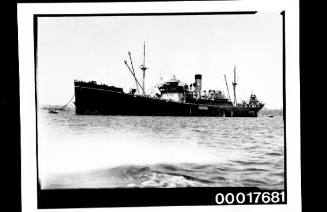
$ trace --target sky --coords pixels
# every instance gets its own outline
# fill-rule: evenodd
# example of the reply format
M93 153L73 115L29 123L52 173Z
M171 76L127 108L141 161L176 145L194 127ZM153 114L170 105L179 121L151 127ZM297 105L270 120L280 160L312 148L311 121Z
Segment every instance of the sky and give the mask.
M67 103L74 94L74 80L94 81L123 88L126 93L135 85L134 79L124 63L124 60L128 60L128 51L131 52L134 66L138 79L142 80L142 72L138 67L143 63L143 42L146 42L146 56L145 61L147 68L145 86L148 92L161 82L170 80L174 74L177 79L189 84L194 83L194 74L202 74L202 84L203 90L215 89L227 92L224 77L226 75L231 96L232 92L233 69L236 64L237 76L237 101L247 100L252 92L270 109L279 109L283 107L282 66L282 17L278 11L259 13L252 15L219 15L173 16L102 16L68 17L38 17L37 69L38 99L39 104L50 104L63 105Z

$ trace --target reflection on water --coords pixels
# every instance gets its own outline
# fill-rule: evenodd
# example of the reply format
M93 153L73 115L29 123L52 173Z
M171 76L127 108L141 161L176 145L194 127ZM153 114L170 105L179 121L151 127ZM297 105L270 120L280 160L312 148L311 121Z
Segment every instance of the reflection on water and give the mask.
M282 117L235 118L213 117L156 117L134 116L97 116L75 115L73 111L64 111L57 114L50 114L45 110L40 109L39 114L39 170L41 185L44 189L68 188L149 187L218 186L254 186L271 189L284 189L284 157L283 122Z

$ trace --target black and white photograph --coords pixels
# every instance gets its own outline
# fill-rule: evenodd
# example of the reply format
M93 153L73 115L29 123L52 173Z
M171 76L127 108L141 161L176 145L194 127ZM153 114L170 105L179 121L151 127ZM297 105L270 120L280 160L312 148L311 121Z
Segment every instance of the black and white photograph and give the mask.
M112 192L147 191L180 191L191 189L223 189L221 195L217 193L210 201L216 204L256 203L287 204L286 127L286 100L285 11L281 10L272 10L153 12L145 10L138 13L47 13L33 14L34 87L36 142L36 176L39 208L63 208L65 204L55 206L59 201L50 198L56 191L69 192L108 191ZM109 206L143 206L131 203L110 203ZM87 207L103 207L107 204L91 205ZM228 188L235 189L236 193L228 193ZM174 205L187 205L182 201ZM42 191L52 195L42 196ZM67 207L83 207L83 204ZM155 203L148 205L161 206Z
M42 189L73 188L152 187L173 187L196 186L214 187L225 186L246 186L270 189L284 189L284 146L282 46L282 15L278 12L256 14L231 14L147 16L53 17L37 17L37 74L39 179Z

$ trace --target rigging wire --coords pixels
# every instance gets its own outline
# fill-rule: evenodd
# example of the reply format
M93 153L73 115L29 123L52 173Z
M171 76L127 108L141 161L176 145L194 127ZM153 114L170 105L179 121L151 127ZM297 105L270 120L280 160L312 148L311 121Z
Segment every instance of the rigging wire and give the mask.
M71 103L71 102L75 96L75 93L68 102L69 103L67 103L62 107L55 110L63 110L67 105Z

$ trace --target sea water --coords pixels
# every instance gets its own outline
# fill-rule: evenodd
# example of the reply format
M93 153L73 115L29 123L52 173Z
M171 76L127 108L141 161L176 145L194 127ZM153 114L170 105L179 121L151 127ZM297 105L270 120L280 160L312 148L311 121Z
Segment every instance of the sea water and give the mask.
M38 159L39 179L42 189L75 188L105 188L128 187L184 187L188 186L205 187L233 187L237 186L256 187L267 189L284 189L284 124L282 116L249 118L223 117L174 117L152 116L112 116L90 115L76 115L74 110L61 111L57 114L50 114L45 108L38 110Z

